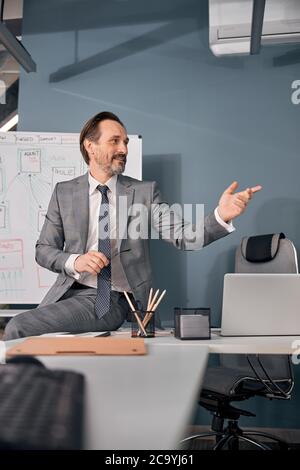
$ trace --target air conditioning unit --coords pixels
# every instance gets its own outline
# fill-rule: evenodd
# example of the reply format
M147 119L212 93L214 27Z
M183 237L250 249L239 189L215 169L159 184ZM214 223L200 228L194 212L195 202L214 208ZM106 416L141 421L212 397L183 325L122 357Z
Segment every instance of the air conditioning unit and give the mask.
M253 0L209 0L209 28L210 48L214 55L218 56L238 54L250 54L250 42L252 18ZM262 45L270 44L295 43L300 42L300 0L266 0L264 19L261 42Z

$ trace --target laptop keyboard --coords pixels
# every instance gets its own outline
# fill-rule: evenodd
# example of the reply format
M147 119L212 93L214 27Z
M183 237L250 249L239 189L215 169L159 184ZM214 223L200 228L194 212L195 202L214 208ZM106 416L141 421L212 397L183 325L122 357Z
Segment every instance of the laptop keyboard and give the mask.
M39 365L23 364L7 364L0 367L0 449L32 449L36 450L73 449L80 449L82 444L84 377L80 374L71 371L51 370Z

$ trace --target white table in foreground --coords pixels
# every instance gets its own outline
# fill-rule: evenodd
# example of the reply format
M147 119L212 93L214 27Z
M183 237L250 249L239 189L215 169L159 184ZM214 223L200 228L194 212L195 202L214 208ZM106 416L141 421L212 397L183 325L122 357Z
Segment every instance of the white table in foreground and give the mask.
M47 367L73 370L84 374L86 381L85 424L85 449L112 449L121 450L130 449L161 450L176 449L196 406L209 353L264 354L295 354L295 342L300 343L300 336L262 337L221 337L219 330L213 330L211 340L181 340L174 338L170 331L160 332L157 337L146 340L149 353L145 356L82 356L70 357L44 356L39 358ZM116 332L118 337L130 337L130 331ZM17 342L7 342L7 348Z
M158 337L154 339L158 344L178 346L180 344L184 344L188 347L201 346L207 346L209 353L230 354L292 354L300 350L300 336L276 336L224 337L220 335L220 329L212 329L211 340L181 340L173 337L173 336L169 330L164 337Z
M196 405L208 357L208 347L196 345L187 347L183 344L178 344L176 348L167 344L163 347L156 342L157 337L147 341L148 354L144 356L80 356L72 357L44 356L38 358L49 368L72 370L84 374L86 382L84 444L84 449L149 450L163 450L176 449L185 432ZM6 342L7 347L17 342Z
M30 309L0 309L0 318L11 318L20 314L21 313L28 311Z

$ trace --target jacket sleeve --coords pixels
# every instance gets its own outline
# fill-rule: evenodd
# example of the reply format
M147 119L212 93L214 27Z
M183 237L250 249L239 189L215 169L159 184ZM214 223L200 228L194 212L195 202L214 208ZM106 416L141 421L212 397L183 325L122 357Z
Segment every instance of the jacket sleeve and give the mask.
M177 248L183 250L198 250L214 241L227 235L229 232L217 222L214 212L204 217L204 205L199 203L196 207L196 223L192 225L192 222L185 220L182 211L182 205L176 205L170 206L163 200L159 189L156 182L152 182L152 188L151 225L158 234L158 237L173 244Z
M69 258L70 254L63 251L65 239L58 198L58 193L59 183L57 183L55 187L50 201L45 219L40 236L36 244L35 251L35 257L36 261L39 265L48 269L56 273L60 273L64 271L64 266L67 259Z

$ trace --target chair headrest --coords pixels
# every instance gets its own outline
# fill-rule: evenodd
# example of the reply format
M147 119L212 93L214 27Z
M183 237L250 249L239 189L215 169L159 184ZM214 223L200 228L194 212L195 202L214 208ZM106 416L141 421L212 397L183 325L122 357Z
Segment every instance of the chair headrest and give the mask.
M280 240L285 238L284 232L277 234L269 234L250 237L243 237L241 244L241 248L242 254L247 261L252 262L265 262L270 261L275 258L279 248Z

